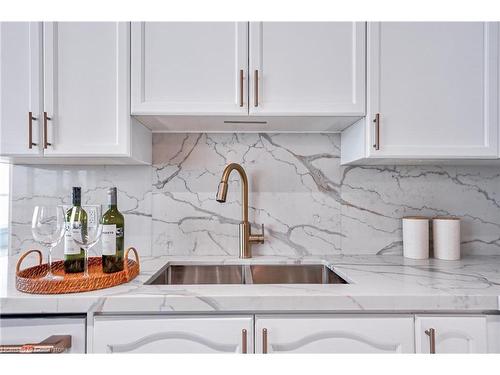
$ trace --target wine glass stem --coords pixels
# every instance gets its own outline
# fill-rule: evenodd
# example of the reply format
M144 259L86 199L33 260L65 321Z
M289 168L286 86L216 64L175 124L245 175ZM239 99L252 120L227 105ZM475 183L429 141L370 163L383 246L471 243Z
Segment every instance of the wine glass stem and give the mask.
M88 271L88 246L84 247L84 277L85 277L89 276Z
M47 276L48 278L52 278L53 277L52 270L52 251L53 247L51 246L50 245L48 252L48 267Z

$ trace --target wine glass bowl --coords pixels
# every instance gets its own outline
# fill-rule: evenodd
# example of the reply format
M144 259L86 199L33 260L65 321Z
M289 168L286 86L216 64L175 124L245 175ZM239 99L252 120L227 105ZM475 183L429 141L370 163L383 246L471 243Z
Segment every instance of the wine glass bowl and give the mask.
M85 254L84 267L84 277L88 276L88 252L100 239L102 232L102 225L100 221L102 210L101 205L81 205L82 210L76 211L78 210L72 210L70 214L66 218L69 222L69 227L71 230L71 236L76 245L84 249ZM82 211L85 215L85 222L82 223Z
M64 211L62 206L55 205L57 206L35 206L33 213L31 229L34 240L44 247L48 247L48 271L44 278L53 280L59 278L58 276L54 276L52 272L52 250L61 240L65 231Z

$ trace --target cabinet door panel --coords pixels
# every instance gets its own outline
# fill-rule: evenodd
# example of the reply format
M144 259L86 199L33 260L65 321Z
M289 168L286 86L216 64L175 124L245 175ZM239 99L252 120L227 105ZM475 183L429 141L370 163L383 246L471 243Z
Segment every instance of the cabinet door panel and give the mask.
M430 336L424 332L431 328L435 328L435 350L437 354L444 353L487 353L487 337L486 316L469 316L465 317L455 316L417 316L415 322L416 349L417 353L430 353Z
M41 56L41 35L41 23L33 22L1 22L0 27L0 154L6 156L41 155L39 135L41 103L41 69L42 65ZM32 112L32 143L37 143L29 148L29 112Z
M108 22L60 22L44 24L44 107L51 119L48 123L48 141L53 144L45 150L45 155L70 156L119 156L128 154L129 150L129 53L129 24Z
M462 22L385 22L381 23L370 23L368 29L369 83L369 134L369 153L374 156L388 157L457 158L496 158L498 154L498 25L494 23ZM380 113L380 150L374 150L375 127L372 121L376 113Z
M256 316L256 353L262 353L265 342L262 330L267 329L267 353L409 353L414 352L413 318L409 316L381 316L359 317L337 316L270 316Z
M132 114L247 114L247 90L248 22L143 22L132 24ZM240 102L240 90L243 90L243 103ZM240 81L240 71L243 71L243 82Z
M365 39L366 25L362 22L254 22L250 24L250 114L294 115L330 115L361 116L365 114ZM258 70L258 89L255 83L255 70Z
M94 351L98 353L197 353L229 352L238 353L242 352L243 340L244 336L242 330L246 329L247 347L248 354L253 352L253 320L251 316L192 317L138 316L103 316L95 318L94 327Z

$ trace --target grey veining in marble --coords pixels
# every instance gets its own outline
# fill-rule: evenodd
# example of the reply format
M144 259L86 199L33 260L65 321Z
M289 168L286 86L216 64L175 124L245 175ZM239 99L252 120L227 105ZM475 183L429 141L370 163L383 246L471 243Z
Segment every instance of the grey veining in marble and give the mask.
M401 217L408 215L452 215L462 218L462 250L464 254L500 254L500 171L497 167L409 166L340 166L340 139L339 135L315 134L179 134L175 135L155 135L153 185L153 254L237 254L237 223L240 217L239 181L235 176L228 203L220 205L213 199L223 166L230 162L239 162L245 167L250 179L251 222L266 224L267 242L263 245L254 247L255 254L299 256L319 254L358 253L377 254L402 254Z
M236 256L238 252L237 226L241 213L238 175L232 176L227 204L220 204L215 201L215 193L224 166L231 161L241 163L247 171L250 183L250 222L266 225L266 244L253 247L255 255L302 256L328 254L402 254L401 217L407 215L454 215L462 218L462 250L464 254L500 254L500 168L490 166L364 166L340 167L340 136L333 134L155 134L153 138L154 166L118 167L13 166L11 254L16 254L32 246L29 223L33 205L40 203L68 203L71 185L82 185L85 201L105 203L105 189L113 184L119 187L119 206L126 216L126 240L140 249L141 255L203 255Z

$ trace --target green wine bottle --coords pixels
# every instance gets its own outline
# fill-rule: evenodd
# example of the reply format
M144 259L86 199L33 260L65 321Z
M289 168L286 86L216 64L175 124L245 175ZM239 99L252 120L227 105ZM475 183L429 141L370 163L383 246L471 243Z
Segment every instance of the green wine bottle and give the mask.
M101 222L103 226L102 233L102 257L103 273L111 273L123 270L124 264L124 216L118 211L117 204L117 191L116 187L108 189L108 209L102 217Z
M84 266L85 254L84 249L78 246L73 239L74 234L82 236L87 229L87 215L81 206L81 187L73 187L72 196L72 201L73 207L68 210L66 214L67 218L64 242L64 267L65 273L78 273L84 271ZM76 219L71 227L70 221L72 216Z

